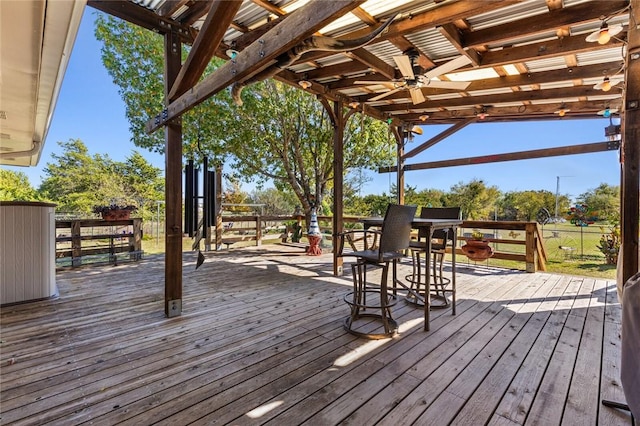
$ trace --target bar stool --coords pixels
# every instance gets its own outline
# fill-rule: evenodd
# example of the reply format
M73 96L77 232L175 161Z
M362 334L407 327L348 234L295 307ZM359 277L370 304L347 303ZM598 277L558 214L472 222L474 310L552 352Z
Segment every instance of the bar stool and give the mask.
M426 239L430 237L422 228L419 232L417 241L411 241L410 248L412 259L412 273L406 276L406 280L411 283L412 292L405 298L408 302L420 305L424 305L424 299L420 300L418 295L426 293L426 275L430 271L423 271L423 256L432 255L432 280L430 280L431 304L432 309L445 308L451 305L445 294L450 293L452 297L452 309L455 314L455 287L447 288L452 281L443 275L443 269L444 260L447 245L453 240L453 230L437 230L433 232L432 239L431 254L426 254ZM460 207L426 208L422 207L420 217L424 219L460 219Z
M339 234L340 245L338 254L343 255L356 256L357 260L352 266L353 282L353 290L344 296L344 300L350 307L350 314L344 321L344 327L348 332L358 336L373 339L378 339L392 337L397 333L398 326L391 313L391 309L397 302L397 296L389 292L388 279L390 264L392 269L393 288L397 280L397 262L404 256L403 251L409 247L411 226L417 207L400 205L390 204L387 209L381 230L366 230L350 231ZM379 234L379 243L377 247L347 253L343 253L345 239L353 238L353 233L363 233L366 239L367 234L375 233ZM375 286L367 282L367 270L371 267L381 268L381 280L379 286ZM365 324L363 331L354 323L363 318L382 323L382 332L368 331L371 324Z

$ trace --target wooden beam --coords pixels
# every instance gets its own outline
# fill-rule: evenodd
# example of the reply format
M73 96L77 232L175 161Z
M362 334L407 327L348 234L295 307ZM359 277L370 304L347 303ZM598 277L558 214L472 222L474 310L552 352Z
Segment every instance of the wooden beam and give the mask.
M608 105L612 108L618 108L621 101L618 99L606 100L571 102L566 102L572 111L563 117L553 113L560 107L562 102L547 104L534 104L515 106L493 106L488 109L489 115L483 120L477 122L493 122L527 120L567 120L585 118L602 118L596 113ZM469 105L467 109L462 109L428 112L429 116L428 120L424 122L418 118L424 113L419 111L392 115L395 119L420 125L443 124L450 124L476 117L477 111L475 105Z
M389 39L389 42L396 46L400 51L404 52L410 49L413 49L418 52L418 57L417 62L421 67L425 69L429 69L434 67L437 65L427 55L405 37L404 36L400 36Z
M206 19L201 29L196 38L185 62L182 66L178 75L169 94L169 101L173 100L177 96L181 95L194 86L202 75L223 38L228 27L242 4L242 0L214 0L210 8Z
M169 317L180 316L182 311L182 240L183 236L182 219L182 130L181 119L166 122L165 131L165 199L166 203L165 250L165 315ZM165 97L167 102L170 88L180 69L181 63L181 43L176 33L165 33Z
M253 3L261 7L271 13L277 16L284 16L287 14L284 10L277 6L271 3L267 0L251 0Z
M345 74L351 74L370 69L369 65L359 61L348 61L305 72L303 74L306 78L311 80L327 78L328 77L339 76Z
M463 33L464 47L470 47L501 43L512 39L521 38L527 35L533 35L553 31L560 27L567 26L575 26L581 24L600 20L602 16L606 16L628 6L628 0L609 0L603 1L589 2L566 8L552 10L547 13L532 16L479 30Z
M165 114L159 114L147 123L146 130L153 133L167 121L179 116L235 82L243 80L259 72L266 67L275 63L275 58L281 54L292 48L327 24L366 0L320 0L323 7L317 7L316 1L310 3L289 16L286 25L279 25L272 29L260 40L254 43L238 54L236 60L227 62L197 85L190 91L182 95L168 106Z
M211 5L211 0L207 0L203 1L197 1L193 2L187 10L182 14L175 19L186 25L191 25L193 24L208 12L209 8Z
M469 165L483 164L510 161L550 157L557 156L572 155L617 150L619 147L619 142L615 141L608 141L597 143L566 146L560 147L500 154L455 159L405 165L405 171L430 169ZM379 173L393 172L397 171L395 167L379 168Z
M521 2L521 0L458 0L460 1L449 2L441 4L420 14L412 15L402 20L394 21L385 32L376 39L376 43L395 38L404 36L408 34L436 27L459 19L463 19L468 17L485 13ZM334 54L331 52L309 52L301 57L296 63L297 64L322 58ZM371 30L367 27L341 36L342 38L349 39L357 38L365 36Z
M568 68L563 68L555 70L537 72L533 73L524 73L520 75L507 75L499 77L473 81L465 91L469 92L501 88L538 85L546 83L552 83L585 79L616 75L622 67L623 61ZM344 79L326 84L332 89L339 89L354 86L354 82L360 80L383 81L388 81L385 77L375 74L364 76ZM437 90L427 88L423 88L422 91L427 97L431 94L439 94ZM384 99L389 99L410 98L405 94L399 93L390 96ZM364 97L360 100L366 100Z
M378 73L390 79L396 78L395 73L395 68L391 66L374 55L368 51L364 48L360 48L349 52L344 53L349 57L361 63L374 70Z
M422 152L453 134L457 132L475 121L475 118L470 118L466 120L459 122L435 136L418 146L403 155L402 160L405 160L414 156Z
M560 100L573 98L581 96L602 96L603 92L592 87L594 86L576 86L572 87L515 92L502 94L475 96L448 99L428 100L413 107L418 108L448 108L473 105L488 105L506 103L556 99ZM392 104L378 108L382 111L386 112L401 111L406 109L408 105L400 104Z
M480 64L480 56L475 49L465 49L463 45L462 34L461 30L453 24L449 23L450 24L445 24L439 28L440 33L457 49L460 54L468 57L471 61L472 65L477 66Z
M639 198L640 188L640 26L640 0L631 0L630 22L635 22L636 26L630 25L627 49L624 108L622 124L622 135L623 145L622 152L621 207L622 265L622 279L623 283L640 270L639 249L639 220L640 202Z
M503 65L549 58L571 54L593 52L600 50L624 46L625 42L626 34L624 31L605 45L601 45L597 43L586 43L584 34L580 35L551 40L545 42L520 46L485 52L482 56L481 65L482 67Z
M157 9L156 13L161 16L166 17L171 17L175 13L182 7L187 4L191 0L165 0L164 4L163 4Z
M174 20L158 15L152 11L129 1L97 0L88 0L87 5L106 13L147 29L163 34L172 31L176 32L184 43L191 44L194 40L194 36L191 29L188 25L184 25Z

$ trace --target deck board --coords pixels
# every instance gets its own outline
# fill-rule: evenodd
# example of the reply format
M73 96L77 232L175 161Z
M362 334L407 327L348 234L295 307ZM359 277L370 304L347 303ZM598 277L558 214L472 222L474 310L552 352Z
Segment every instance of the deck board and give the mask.
M59 298L5 307L0 312L2 330L0 388L0 423L22 425L204 424L417 425L630 424L629 414L600 405L601 398L625 401L619 381L620 311L613 282L591 278L507 270L463 264L458 269L457 316L448 309L431 311L431 332L423 332L423 311L401 300L392 311L401 328L398 337L371 342L346 333L341 325L349 310L341 297L352 288L350 278L332 276L331 255L306 257L300 247L272 246L208 254L206 263L196 271L194 254L184 254L183 315L169 319L164 316L164 272L162 258L149 258L134 264L98 266L58 272ZM400 277L409 271L408 263L401 266Z

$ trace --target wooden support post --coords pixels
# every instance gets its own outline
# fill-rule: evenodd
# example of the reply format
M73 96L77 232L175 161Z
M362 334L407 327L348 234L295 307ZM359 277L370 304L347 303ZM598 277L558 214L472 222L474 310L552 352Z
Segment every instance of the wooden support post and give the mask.
M216 251L220 249L222 244L222 231L223 233L222 224L222 167L217 165L215 172L216 173L215 180L215 197L216 201L215 222L215 249Z
M526 272L532 273L536 273L536 241L535 234L536 228L536 223L528 222L525 227L525 241L525 252Z
M639 271L639 247L640 177L639 173L640 159L640 29L636 23L640 23L640 0L631 0L630 23L628 34L625 83L626 89L623 109L622 132L621 209L622 265L622 283L626 282L629 278Z
M130 260L138 260L141 258L142 246L142 219L138 218L133 219L133 230L132 235L130 238L129 248L133 253L129 256Z
M330 113L333 119L334 130L333 137L333 173L334 179L333 214L332 222L333 236L332 240L333 252L333 274L340 277L343 273L343 258L338 255L338 239L337 235L343 231L344 225L343 217L344 211L343 205L344 159L343 149L344 129L345 118L343 114L343 105L342 101L334 101L333 108L333 114Z
M399 131L395 133L397 141L397 203L403 205L405 201L405 173L404 166L405 162L404 157L405 129L403 127L399 127Z
M258 216L255 216L256 224L256 246L261 246L262 244L262 220L260 215L256 215Z
M165 255L165 313L167 317L173 317L181 315L182 309L182 239L183 235L182 222L182 132L181 117L165 123L165 198L166 202ZM165 82L166 104L169 105L168 93L181 67L181 43L177 33L171 32L165 34Z
M82 247L81 230L81 226L80 221L71 221L71 233L72 241L71 239L72 259L72 267L76 267L81 266L82 262Z

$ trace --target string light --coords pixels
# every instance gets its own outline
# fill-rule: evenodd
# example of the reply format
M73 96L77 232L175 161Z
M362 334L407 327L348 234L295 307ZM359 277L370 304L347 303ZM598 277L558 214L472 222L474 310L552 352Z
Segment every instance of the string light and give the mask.
M571 110L565 107L567 106L563 103L562 103L559 110L555 111L554 113L558 115L559 117L563 117L567 114L566 113L570 111Z
M603 22L599 30L598 30L588 35L585 40L588 42L596 42L601 45L607 44L611 39L611 38L621 32L623 28L619 25L610 28L606 22Z
M307 89L311 87L312 85L312 83L310 81L306 80L301 80L297 83L304 89Z

